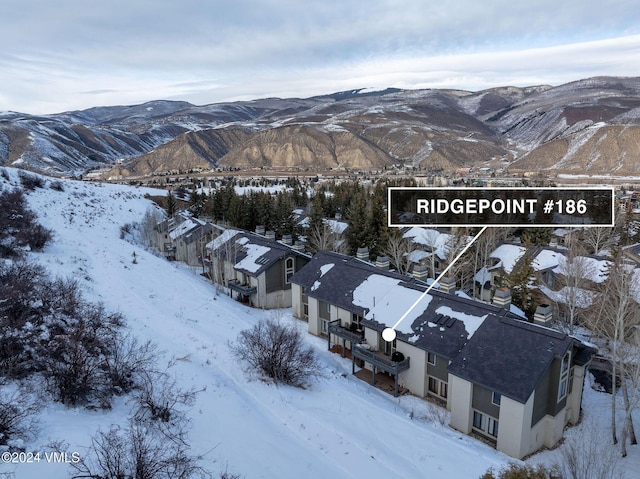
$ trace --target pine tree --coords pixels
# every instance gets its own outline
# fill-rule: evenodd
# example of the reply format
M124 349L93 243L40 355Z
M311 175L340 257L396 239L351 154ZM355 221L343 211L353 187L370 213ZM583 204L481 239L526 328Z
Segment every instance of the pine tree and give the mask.
M177 211L177 201L172 191L173 190L169 190L167 194L166 200L165 207L167 214L170 218L174 217Z

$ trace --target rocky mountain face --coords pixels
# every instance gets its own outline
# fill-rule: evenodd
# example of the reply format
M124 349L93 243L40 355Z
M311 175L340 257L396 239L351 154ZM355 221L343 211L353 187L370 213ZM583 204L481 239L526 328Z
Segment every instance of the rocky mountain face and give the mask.
M475 92L452 90L388 90L373 92L358 90L304 99L272 99L196 106L183 102L156 101L134 106L100 107L48 116L34 116L10 112L0 114L0 164L27 168L54 175L79 173L91 168L113 166L108 177L131 177L171 171L219 167L294 170L377 170L396 165L419 166L427 170L443 170L484 165L496 160L514 171L554 170L559 172L612 173L628 174L640 172L640 78L617 78L599 77L558 86L504 87Z

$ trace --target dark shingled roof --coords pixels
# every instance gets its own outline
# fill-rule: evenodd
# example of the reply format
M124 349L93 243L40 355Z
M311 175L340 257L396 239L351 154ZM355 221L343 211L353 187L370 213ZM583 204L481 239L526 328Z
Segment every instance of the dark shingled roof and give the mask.
M488 317L468 342L459 355L453 360L448 369L450 373L459 377L497 392L518 402L525 403L555 358L563 356L576 340L561 332L522 321L505 318Z
M353 257L326 251L320 251L311 259L309 263L291 277L291 282L305 287L308 295L319 300L330 303L348 311L363 315L367 312L363 307L353 304L353 291L372 274L378 274L408 282L416 282L412 278L400 274L382 270L368 263ZM333 264L331 268L323 274L321 268ZM313 288L317 281L319 286Z
M217 250L220 257L224 258L229 250L226 245L231 243L231 248L235 249L235 269L250 276L257 277L264 271L281 259L285 257L294 255L307 257L309 256L292 249L290 246L278 241L268 239L256 233L241 230L237 230L236 234L218 246ZM268 248L258 259L259 268L254 271L250 271L243 268L238 268L237 265L243 261L248 255L247 245L256 245ZM244 237L244 242L241 241ZM239 240L243 243L238 243Z
M313 259L292 277L291 281L306 288L306 292L309 296L363 316L369 311L365 308L353 303L353 291L373 274L377 274L400 280L400 285L421 292L425 291L427 287L424 283L404 275L379 269L372 265L352 257L330 252L318 252ZM442 306L450 307L453 316L457 313L478 317L491 316L502 316L517 317L508 311L489 304L447 293L431 290L428 295L432 298L428 305L411 325L411 334L398 332L398 338L420 348L437 354L449 359L455 358L470 337L463 321L443 314L439 314L436 310ZM375 319L364 319L362 324L371 329L380 331L395 324L400 318L379 318ZM413 305L407 303L406 310ZM331 269L326 267L333 263Z

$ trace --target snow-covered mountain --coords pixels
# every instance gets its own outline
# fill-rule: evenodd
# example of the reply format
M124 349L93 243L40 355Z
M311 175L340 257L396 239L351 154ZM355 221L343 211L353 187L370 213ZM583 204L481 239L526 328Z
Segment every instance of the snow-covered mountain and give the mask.
M134 106L101 107L46 116L34 116L10 112L0 113L0 164L36 170L55 175L84 172L89 168L112 165L118 160L125 159L108 176L135 176L181 169L215 167L252 168L256 167L317 170L354 168L377 169L398 164L419 165L428 170L454 169L461 166L476 166L495 159L517 160L510 165L515 170L552 169L558 171L584 170L594 173L637 172L640 167L637 161L640 114L640 78L598 77L558 86L502 87L476 92L453 90L357 90L304 99L264 99L252 101L195 106L185 102L156 101Z

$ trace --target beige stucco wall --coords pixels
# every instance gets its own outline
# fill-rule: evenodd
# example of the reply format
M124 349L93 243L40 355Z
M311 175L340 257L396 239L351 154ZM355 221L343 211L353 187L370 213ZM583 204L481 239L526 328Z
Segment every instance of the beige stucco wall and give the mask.
M396 350L402 353L405 357L410 357L410 368L399 375L399 384L408 389L414 394L420 397L424 397L426 393L426 352L408 343L401 341L396 341Z
M472 403L473 384L449 373L448 378L449 397L448 402L448 408L451 412L450 419L450 426L455 429L465 434L471 433L472 419L471 409Z
M505 453L515 458L520 459L531 451L531 445L532 441L535 437L530 428L531 419L533 411L534 397L533 393L524 404L520 403L505 396L501 397L499 424L499 428L496 449Z
M293 316L299 319L303 319L302 296L302 288L300 285L292 283L291 292L291 302L292 312Z

